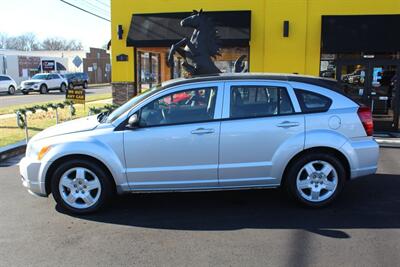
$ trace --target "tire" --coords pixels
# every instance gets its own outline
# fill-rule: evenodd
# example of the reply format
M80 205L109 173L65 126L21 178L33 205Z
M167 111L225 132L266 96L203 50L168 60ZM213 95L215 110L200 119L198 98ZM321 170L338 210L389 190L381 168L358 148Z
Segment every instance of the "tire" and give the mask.
M319 152L313 152L305 155L299 158L289 166L284 184L290 195L294 197L297 201L306 206L316 208L326 206L334 201L342 190L346 179L346 171L342 162L332 154Z
M83 85L83 88L86 89L88 88L88 83L86 80Z
M75 214L86 214L94 212L104 207L113 194L113 185L103 168L100 166L87 160L70 160L59 165L55 171L51 181L51 188L54 199L64 209Z
M8 89L8 94L10 95L14 95L15 93L15 88L12 84Z
M60 92L65 93L67 88L66 84L64 83L63 82L60 86Z
M74 87L73 83L69 83L68 86L69 89L74 89Z
M25 90L27 91L23 90L22 93L24 95L28 95L29 93L29 91Z
M46 85L44 84L41 85L39 91L40 89L40 94L47 94L48 93L48 89Z

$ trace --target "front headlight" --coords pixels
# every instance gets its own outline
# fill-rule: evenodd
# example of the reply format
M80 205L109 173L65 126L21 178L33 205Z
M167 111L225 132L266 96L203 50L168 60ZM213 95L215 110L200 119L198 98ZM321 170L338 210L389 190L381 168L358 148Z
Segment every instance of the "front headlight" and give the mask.
M34 159L40 160L50 151L51 147L52 146L46 145L36 145L28 144L26 152L26 156L32 158L36 158Z

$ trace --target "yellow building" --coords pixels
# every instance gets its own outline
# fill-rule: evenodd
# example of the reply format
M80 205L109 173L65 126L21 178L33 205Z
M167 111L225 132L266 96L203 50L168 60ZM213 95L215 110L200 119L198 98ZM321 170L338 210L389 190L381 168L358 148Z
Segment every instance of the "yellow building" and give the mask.
M111 0L112 34L112 67L113 95L115 103L123 103L143 88L147 88L166 80L181 76L182 72L180 65L182 59L176 56L174 70L170 69L166 63L168 51L171 45L186 36L190 38L190 31L179 26L179 21L193 11L203 9L205 13L213 18L221 35L222 43L221 56L216 58L216 65L225 72L232 71L234 61L241 55L246 55L246 61L249 72L274 72L306 74L334 78L341 80L347 93L373 107L375 116L381 116L386 126L398 129L398 107L399 91L396 83L400 66L400 0L224 0L131 0Z

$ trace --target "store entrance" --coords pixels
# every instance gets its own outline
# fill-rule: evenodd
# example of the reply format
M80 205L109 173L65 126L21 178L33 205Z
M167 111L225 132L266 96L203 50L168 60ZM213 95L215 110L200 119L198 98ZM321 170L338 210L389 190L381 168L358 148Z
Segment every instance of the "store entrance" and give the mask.
M398 77L399 77L400 63L398 60L365 60L341 60L337 62L336 77L341 83L345 93L355 100L370 107L372 111L375 127L375 131L399 131L399 109L400 101Z

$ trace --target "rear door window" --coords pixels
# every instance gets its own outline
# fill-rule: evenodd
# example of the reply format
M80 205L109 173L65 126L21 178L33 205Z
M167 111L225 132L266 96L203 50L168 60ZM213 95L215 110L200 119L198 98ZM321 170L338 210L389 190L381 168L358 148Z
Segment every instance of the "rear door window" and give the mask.
M269 116L281 115L295 113L289 96L286 89L282 87L268 86L231 86L230 118L245 118Z
M299 89L295 89L295 93L300 105L303 112L309 113L320 112L324 112L328 111L333 101L329 98L320 94L305 90Z

